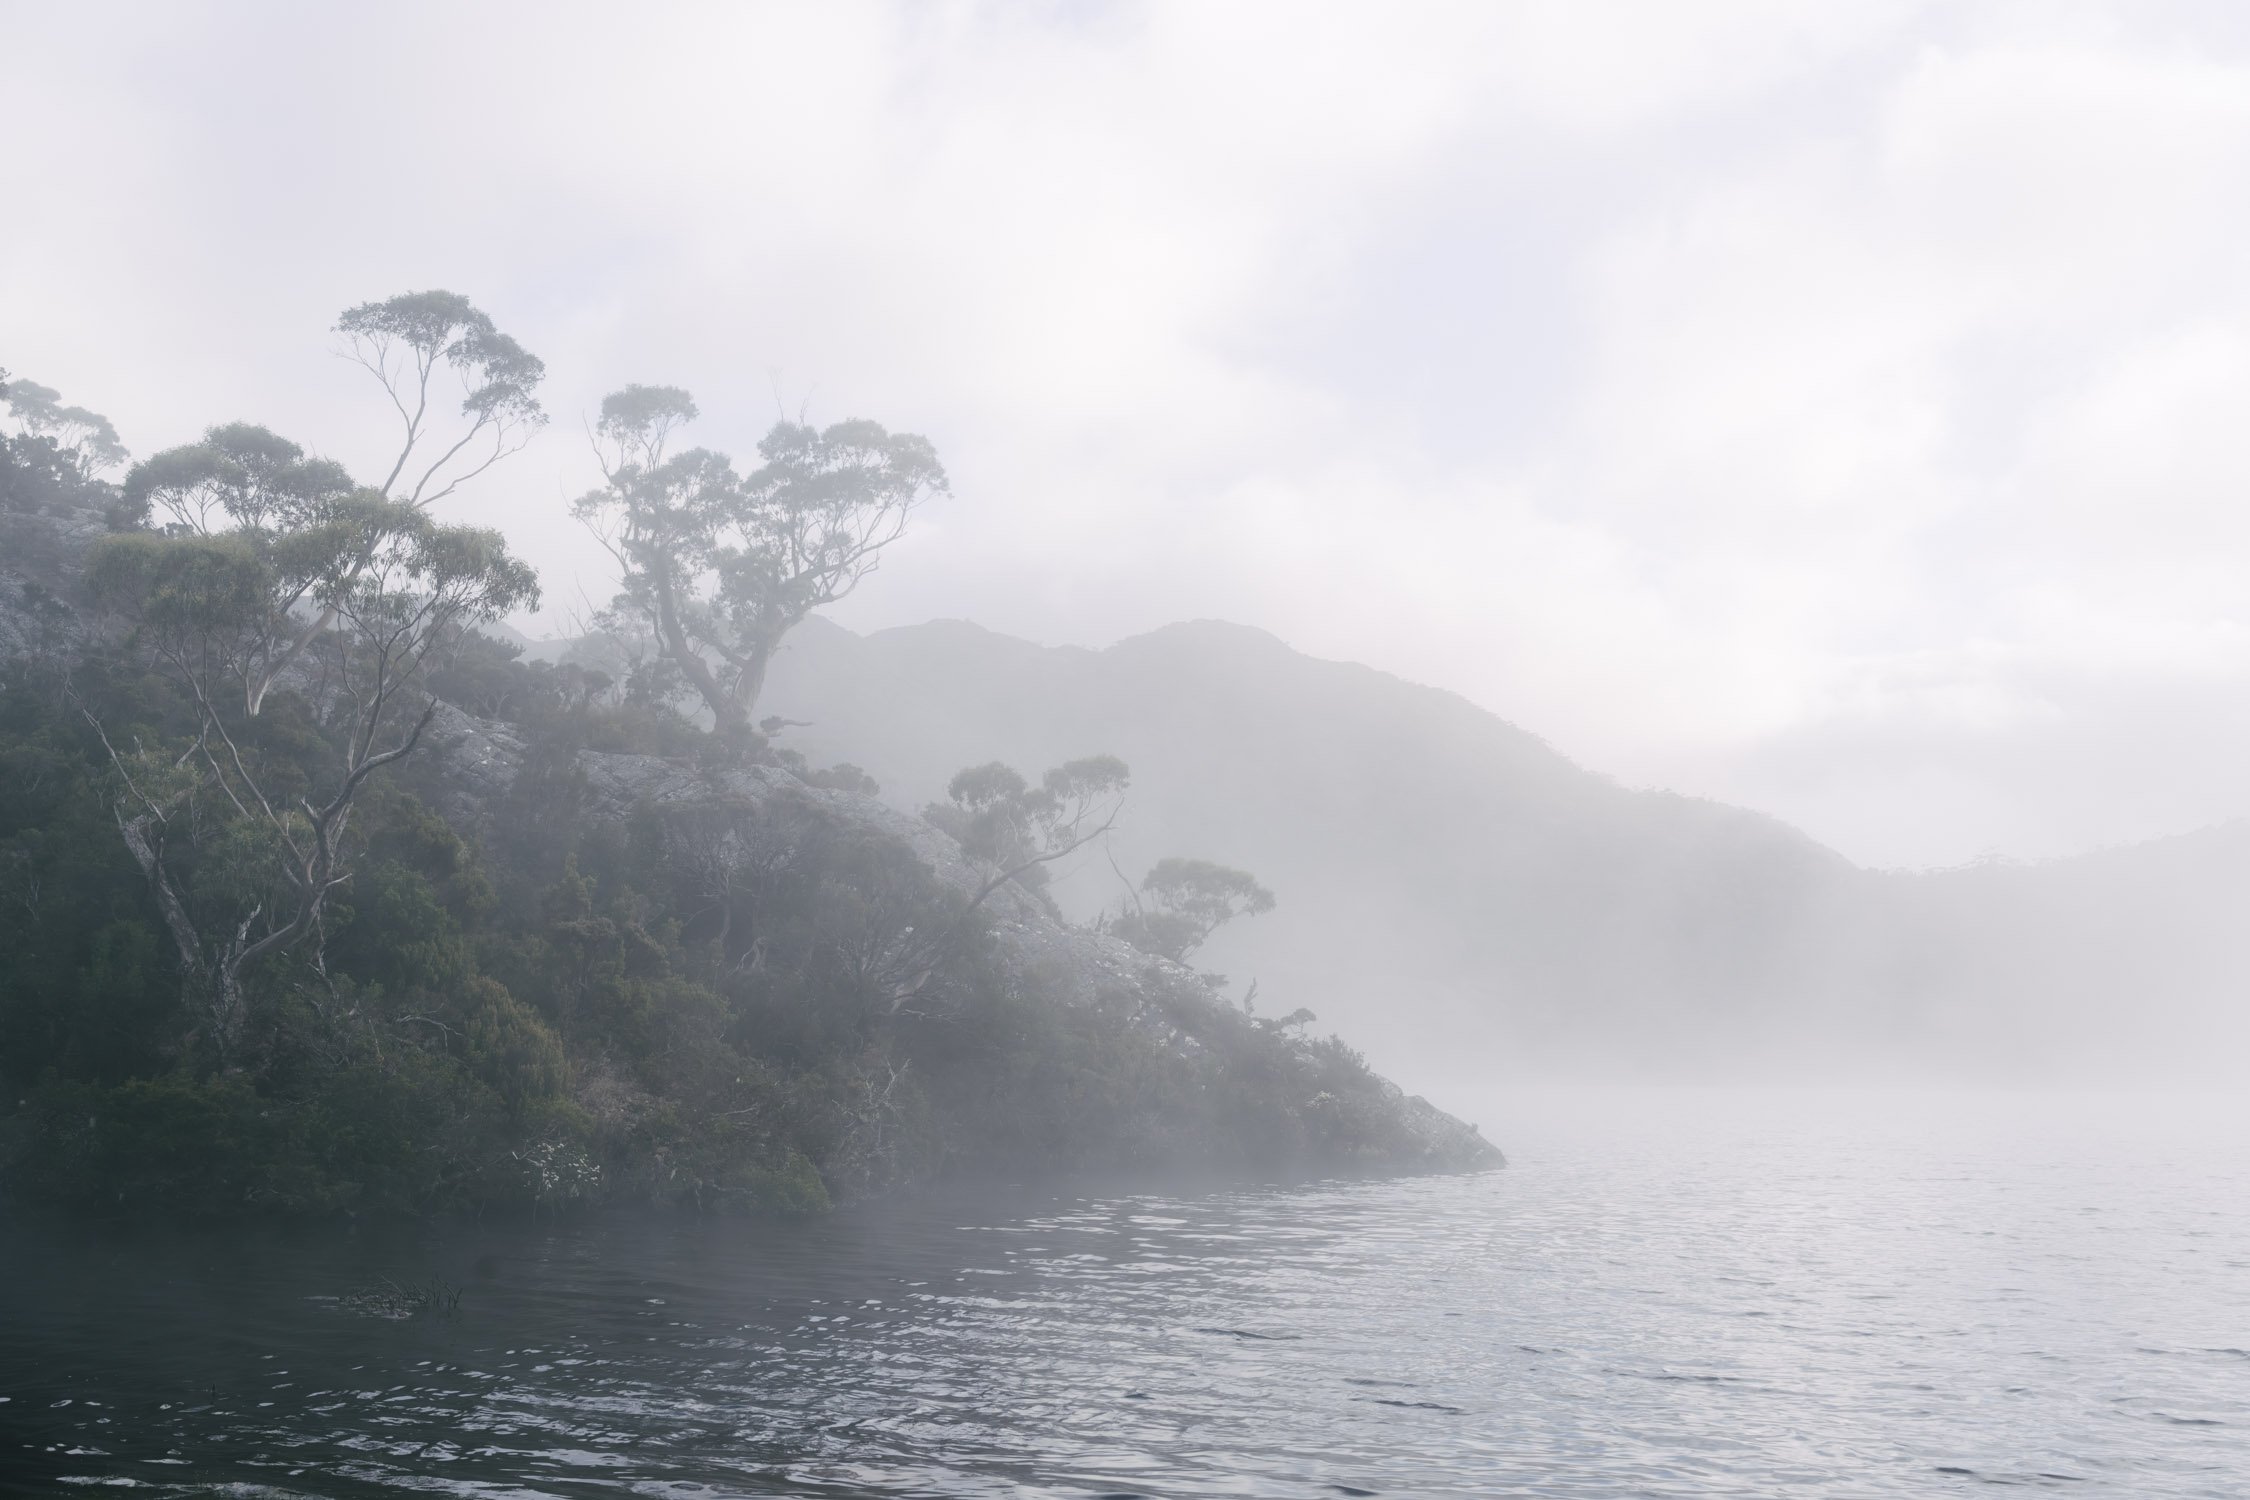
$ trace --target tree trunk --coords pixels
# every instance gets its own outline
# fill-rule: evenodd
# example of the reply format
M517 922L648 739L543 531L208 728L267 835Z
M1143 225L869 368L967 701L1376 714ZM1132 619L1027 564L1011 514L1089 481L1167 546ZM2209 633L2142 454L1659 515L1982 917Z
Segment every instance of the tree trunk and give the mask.
M150 814L131 819L118 818L118 825L125 844L144 874L169 935L175 944L181 976L183 1008L192 1013L199 1008L199 991L204 974L204 960L200 939L162 863L160 844L162 825Z
M653 625L663 650L701 696L714 717L714 728L720 731L737 730L747 725L747 708L736 705L733 696L721 685L710 664L689 640L682 626L669 575L658 571L651 579L654 594Z
M245 679L244 705L247 717L258 717L263 700L280 676L292 665L317 638L334 624L337 612L332 606L323 609L312 622L299 631L281 656Z
M748 706L737 699L734 694L721 690L715 700L707 700L714 714L714 735L723 740L739 740L749 728Z
M213 979L212 1010L213 1040L221 1070L231 1069L238 1058L247 1009L247 998L242 980L240 960L231 957L217 966Z
M738 732L748 727L751 713L763 689L771 653L766 649L755 649L742 664L728 694L732 714L721 723Z
M216 964L208 960L201 940L165 868L161 852L162 824L151 814L132 819L119 819L119 829L128 849L142 869L165 926L174 943L180 969L182 1007L189 1015L205 1017L221 1069L231 1067L238 1056L247 1007L242 972L246 959L248 929L255 916L246 920Z

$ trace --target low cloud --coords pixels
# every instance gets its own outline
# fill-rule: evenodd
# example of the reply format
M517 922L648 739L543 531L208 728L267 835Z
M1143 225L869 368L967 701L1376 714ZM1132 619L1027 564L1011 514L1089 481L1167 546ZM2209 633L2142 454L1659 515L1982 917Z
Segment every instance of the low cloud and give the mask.
M0 241L0 361L109 414L141 452L247 416L364 464L381 445L381 412L322 333L341 306L415 285L465 290L550 361L555 427L463 513L508 527L563 600L605 592L596 557L558 518L591 476L576 418L627 379L688 384L707 411L702 440L743 452L779 409L872 416L937 438L958 494L840 614L859 628L953 614L1042 639L1098 643L1184 616L1223 616L1463 692L1601 770L1764 806L1874 864L1949 864L1987 847L2035 855L2178 830L2241 813L2249 590L2250 269L2242 263L2250 62L2224 11L2142 6L1461 6L1409 8L884 6L579 8L52 7L14 12L0 80L20 127L0 188L35 232Z

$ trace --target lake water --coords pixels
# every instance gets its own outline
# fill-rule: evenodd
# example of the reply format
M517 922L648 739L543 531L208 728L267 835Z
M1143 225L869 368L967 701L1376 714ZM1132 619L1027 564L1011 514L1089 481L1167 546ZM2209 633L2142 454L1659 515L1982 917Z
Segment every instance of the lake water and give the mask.
M127 1236L0 1210L0 1487L40 1494L99 1484L160 1494L584 1496L863 1495L1625 1496L1986 1494L1992 1484L2084 1494L2235 1497L2250 1493L2250 1122L2239 1101L2200 1097L1676 1092L1509 1095L1479 1117L1512 1165L1482 1176L1200 1192L979 1190L793 1225L676 1222ZM451 1316L388 1317L396 1292L434 1278L462 1289Z

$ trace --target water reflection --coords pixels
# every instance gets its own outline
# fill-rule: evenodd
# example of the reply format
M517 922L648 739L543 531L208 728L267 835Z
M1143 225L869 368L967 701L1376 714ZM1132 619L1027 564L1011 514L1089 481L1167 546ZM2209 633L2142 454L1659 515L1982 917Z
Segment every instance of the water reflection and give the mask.
M796 1226L678 1222L125 1237L17 1217L2 1230L0 1458L35 1492L93 1480L172 1493L376 1494L410 1490L463 1494L1462 1495L1922 1494L1979 1481L2140 1494L2241 1494L2250 1460L2250 1220L2240 1139L2203 1123L2122 1132L2089 1125L2083 1108L1889 1110L1841 1121L1769 1101L1757 1109L1649 1124L1598 1111L1529 1141L1510 1170L1485 1176L1192 1194L989 1192L938 1198ZM463 1288L457 1316L402 1316L431 1279Z

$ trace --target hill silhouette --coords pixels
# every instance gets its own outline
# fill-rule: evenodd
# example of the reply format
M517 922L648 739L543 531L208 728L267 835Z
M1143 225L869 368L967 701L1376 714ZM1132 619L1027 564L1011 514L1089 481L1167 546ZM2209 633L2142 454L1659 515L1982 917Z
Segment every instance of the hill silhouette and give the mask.
M907 809L938 799L954 769L995 758L1030 770L1105 750L1132 764L1136 791L1109 862L1087 860L1056 884L1065 909L1090 916L1164 855L1205 857L1252 870L1280 896L1278 911L1220 932L1200 961L1229 975L1236 996L1255 978L1261 1007L1309 1007L1411 1081L1464 1088L1488 1073L1563 1067L1690 1073L1796 1067L2032 1072L2208 1061L2208 1040L2234 1024L2250 963L2232 916L2250 890L2250 832L2239 825L2073 860L1921 873L1867 871L1774 817L1708 800L1617 785L1464 698L1357 665L1310 658L1260 630L1209 620L1172 625L1101 650L1043 647L954 620L858 635L816 618L795 634L773 669L764 709L800 721L781 740L817 763L853 761Z

